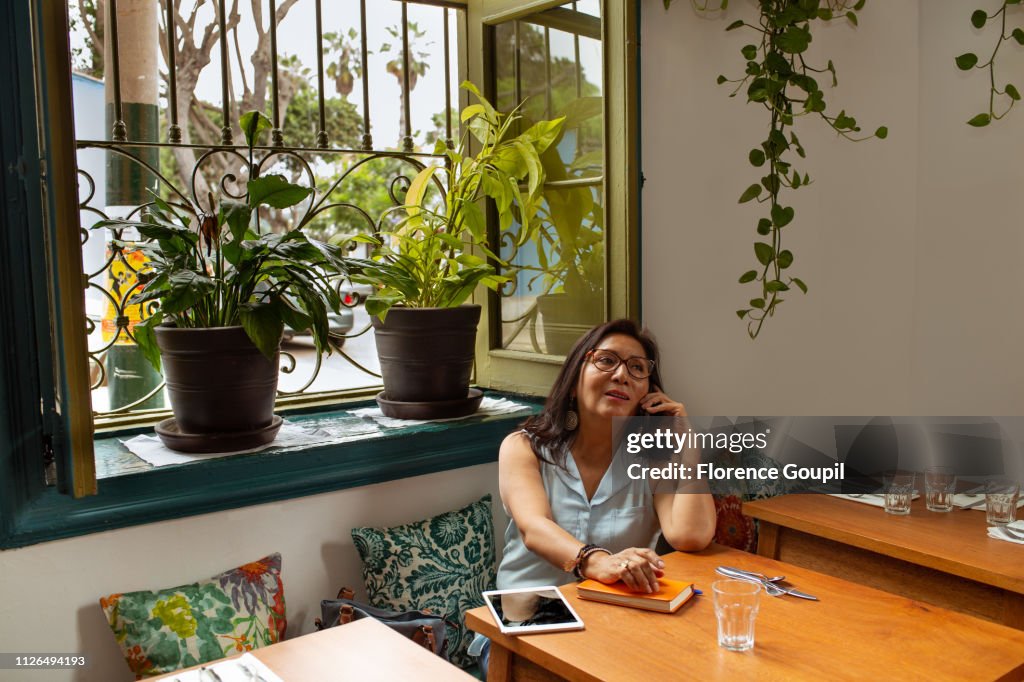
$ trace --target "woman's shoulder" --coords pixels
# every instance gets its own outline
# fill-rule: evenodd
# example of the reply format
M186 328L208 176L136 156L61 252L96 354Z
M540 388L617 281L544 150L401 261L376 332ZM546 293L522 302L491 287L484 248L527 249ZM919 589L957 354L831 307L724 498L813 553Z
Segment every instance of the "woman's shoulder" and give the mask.
M528 431L521 429L509 434L503 441L499 450L499 461L528 462L539 468L551 461L551 454L547 445L542 442L538 444Z
M499 455L507 453L517 453L524 452L533 453L533 447L527 431L524 428L511 433L505 437L500 447Z

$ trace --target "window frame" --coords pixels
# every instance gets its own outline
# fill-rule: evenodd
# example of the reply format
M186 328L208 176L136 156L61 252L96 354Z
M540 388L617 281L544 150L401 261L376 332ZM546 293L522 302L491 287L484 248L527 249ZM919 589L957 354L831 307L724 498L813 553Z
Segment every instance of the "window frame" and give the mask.
M605 169L602 189L605 202L606 262L605 319L627 318L640 320L640 214L638 2L634 0L601 0L602 29L603 88L605 103L604 141L605 149ZM487 291L474 297L482 307L482 325L477 342L477 380L482 386L535 395L546 395L563 362L563 357L500 348L500 307L496 293ZM566 0L469 0L466 12L468 69L470 80L483 84L483 92L490 98L494 98L492 30L494 25L565 4Z
M258 453L104 479L96 495L77 499L63 492L86 493L96 477L84 475L93 465L91 406L73 396L88 395L88 366L74 362L72 336L84 346L84 334L60 332L84 329L85 304L59 305L82 296L80 255L63 248L78 242L78 221L63 218L78 215L73 173L74 125L48 126L45 108L70 97L71 83L66 32L56 40L34 41L34 35L54 35L67 5L39 0L15 0L0 7L0 32L6 32L5 59L0 60L0 87L12 95L0 101L5 124L0 130L1 187L7 200L0 210L5 227L0 242L0 339L9 350L0 364L0 467L0 550L55 539L314 494L496 461L497 446L522 415L415 434L415 449L403 435L320 447L284 456ZM607 160L605 188L621 188L622 193L607 192L608 255L608 316L639 317L639 199L636 37L638 5L631 0L604 0L605 91L628 93L609 106L605 133ZM535 395L546 394L562 358L490 349L491 330L486 324L479 335L478 384ZM498 1L520 13L560 3L551 1L524 3L507 0L469 0L466 15L462 72L479 79L483 62L481 25L471 21L485 4L492 9ZM42 83L35 83L35 59L57 71L47 71ZM608 144L608 130L626 130L618 149ZM37 85L47 87L37 111ZM608 55L624 55L620 66ZM46 484L55 470L57 486ZM47 452L55 461L45 467Z

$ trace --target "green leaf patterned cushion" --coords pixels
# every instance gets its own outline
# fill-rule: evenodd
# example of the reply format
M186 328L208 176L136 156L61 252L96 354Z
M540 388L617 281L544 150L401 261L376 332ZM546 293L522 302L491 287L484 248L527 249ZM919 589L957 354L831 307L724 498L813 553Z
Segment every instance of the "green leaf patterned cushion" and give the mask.
M490 494L461 509L445 513L423 521L390 528L354 528L351 535L363 562L363 576L370 602L374 606L395 611L426 610L443 617L449 624L447 646L450 661L464 668L475 661L465 653L471 637L465 627L464 614L466 610L483 604L481 593L495 586L495 557Z
M167 589L113 594L100 599L100 604L129 666L138 679L177 670L277 642L284 638L286 624L280 554L276 553L199 582Z

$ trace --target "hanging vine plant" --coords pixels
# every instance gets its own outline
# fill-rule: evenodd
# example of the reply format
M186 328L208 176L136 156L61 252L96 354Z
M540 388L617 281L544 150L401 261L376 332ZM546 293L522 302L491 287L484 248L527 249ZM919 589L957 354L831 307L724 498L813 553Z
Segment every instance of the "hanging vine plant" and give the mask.
M765 172L759 182L751 184L739 196L739 203L756 201L764 205L765 213L757 222L753 250L758 266L740 275L739 282L759 287L759 293L735 313L746 322L750 338L757 338L767 318L772 317L788 292L796 288L806 294L808 285L789 272L794 260L793 251L783 248L783 229L793 222L796 210L782 201L783 193L810 185L813 179L794 165L792 153L803 159L807 154L793 129L796 119L809 115L818 117L845 139L857 141L887 137L887 127L878 127L873 134L864 135L855 118L844 111L830 116L824 92L816 79L827 75L833 87L837 86L836 69L831 59L822 69L809 64L804 57L813 39L812 28L819 23L843 18L855 27L866 0L758 0L759 16L756 24L737 19L726 30L750 29L758 38L740 50L745 62L744 76L731 79L719 74L717 82L734 86L730 96L734 97L745 89L747 101L762 105L767 112L768 133L763 141L747 154L750 165ZM698 12L725 10L729 0L690 0ZM664 0L665 8L669 7L673 0Z
M1020 92L1014 84L1006 83L1001 89L997 84L996 60L1003 43L1013 40L1019 45L1024 45L1024 30L1019 26L1010 26L1008 13L1011 6L1021 7L1022 0L1003 0L997 9L990 14L985 9L977 9L972 12L970 22L975 29L982 30L988 25L998 24L1000 30L990 55L985 62L981 62L977 53L969 52L956 57L955 62L958 68L965 71L976 69L987 70L989 79L988 111L977 114L967 122L970 126L983 127L1006 116L1021 97Z

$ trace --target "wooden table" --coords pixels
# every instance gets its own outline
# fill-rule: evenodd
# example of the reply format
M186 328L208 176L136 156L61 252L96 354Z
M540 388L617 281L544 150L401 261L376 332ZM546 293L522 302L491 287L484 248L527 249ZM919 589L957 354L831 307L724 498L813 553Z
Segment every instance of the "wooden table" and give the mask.
M954 509L947 513L928 512L922 499L913 501L910 516L887 515L882 508L820 494L797 494L744 503L743 512L760 520L758 554L855 581L860 581L891 592L1024 630L1024 546L988 538L984 511Z
M690 680L863 680L867 679L992 680L1024 680L1024 632L931 606L896 595L748 553L715 545L697 554L676 553L665 556L667 577L692 580L706 593L692 599L674 614L662 614L577 599L574 584L561 588L585 623L584 631L518 636L501 635L485 607L467 612L467 626L493 639L488 681L567 679L596 682ZM713 571L720 564L789 577L794 586L820 597L820 602L762 595L754 650L738 654L718 647L710 584L720 577Z
M391 682L398 680L426 680L442 682L472 682L475 678L373 619L363 619L347 624L287 640L250 652L286 682L332 682L336 681ZM171 680L181 672L151 679L160 680Z

